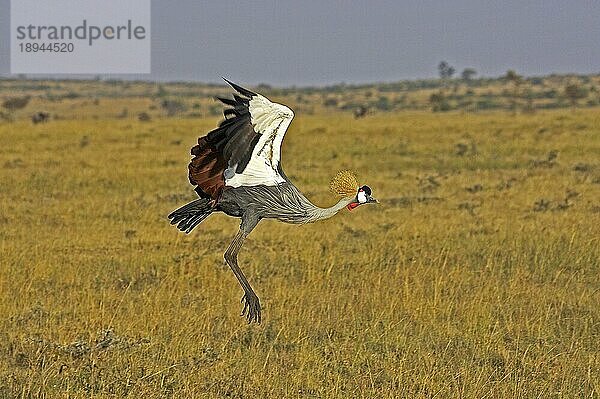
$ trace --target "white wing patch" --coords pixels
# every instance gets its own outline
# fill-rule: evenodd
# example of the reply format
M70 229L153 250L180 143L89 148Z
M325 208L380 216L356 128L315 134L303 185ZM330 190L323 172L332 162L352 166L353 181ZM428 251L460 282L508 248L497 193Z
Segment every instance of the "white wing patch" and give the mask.
M225 185L233 187L262 185L273 186L286 181L278 172L278 167L280 162L281 146L284 136L294 116L293 111L286 106L269 101L265 96L255 95L249 102L251 121L255 131L262 135L254 148L249 163L241 174L235 173L229 179L226 173Z

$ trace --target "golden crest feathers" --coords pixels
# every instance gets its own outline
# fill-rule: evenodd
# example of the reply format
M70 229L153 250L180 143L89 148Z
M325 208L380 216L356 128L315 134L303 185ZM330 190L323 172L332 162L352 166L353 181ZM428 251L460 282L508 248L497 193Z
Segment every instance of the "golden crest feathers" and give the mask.
M331 180L330 185L330 189L333 193L344 197L353 196L357 193L359 186L356 176L354 173L348 170L344 170L337 173L335 177Z

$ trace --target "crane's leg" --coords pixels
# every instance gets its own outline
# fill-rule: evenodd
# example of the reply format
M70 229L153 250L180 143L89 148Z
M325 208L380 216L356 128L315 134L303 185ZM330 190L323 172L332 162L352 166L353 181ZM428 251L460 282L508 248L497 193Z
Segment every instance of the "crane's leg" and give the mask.
M229 246L224 255L225 260L235 275L244 291L242 302L245 304L241 315L246 317L248 323L257 322L259 325L261 321L261 308L258 296L254 292L241 269L238 265L237 256L242 245L248 233L244 232L244 229L240 229Z

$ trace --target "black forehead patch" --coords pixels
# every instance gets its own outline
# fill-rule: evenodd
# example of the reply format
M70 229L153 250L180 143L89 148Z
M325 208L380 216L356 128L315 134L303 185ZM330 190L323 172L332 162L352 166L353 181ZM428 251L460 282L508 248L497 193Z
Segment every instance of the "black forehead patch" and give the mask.
M365 194L370 195L371 195L372 192L370 187L366 185L365 185L361 187L360 190L365 192Z

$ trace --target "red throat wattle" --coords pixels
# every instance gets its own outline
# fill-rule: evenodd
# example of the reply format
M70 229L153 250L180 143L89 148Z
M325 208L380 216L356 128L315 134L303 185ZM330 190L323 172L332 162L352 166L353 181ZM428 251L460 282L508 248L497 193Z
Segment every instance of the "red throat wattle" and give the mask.
M347 207L348 210L351 211L360 205L359 203L355 202L348 204Z

